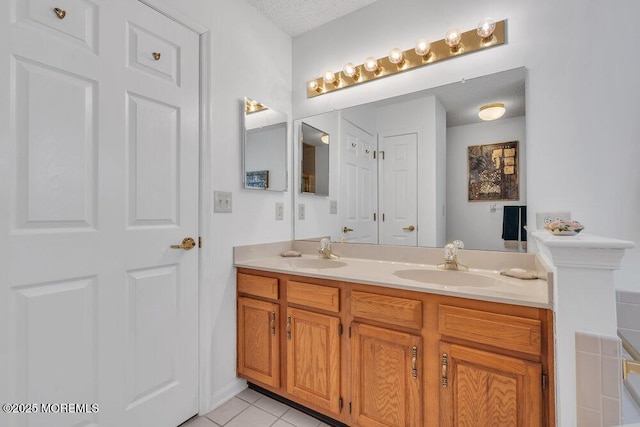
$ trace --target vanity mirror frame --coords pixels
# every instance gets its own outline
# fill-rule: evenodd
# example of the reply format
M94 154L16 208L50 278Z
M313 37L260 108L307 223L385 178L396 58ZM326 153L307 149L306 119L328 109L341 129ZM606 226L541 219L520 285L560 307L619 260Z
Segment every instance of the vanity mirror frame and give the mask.
M457 239L466 240L460 235L476 229L483 239L488 236L491 240L485 247L479 239L467 239L471 242L467 249L514 251L501 240L503 205L526 205L526 114L525 107L527 72L525 66L511 69L399 96L321 113L313 116L294 119L294 140L299 139L300 122L305 121L316 127L316 123L326 123L330 115L364 107L368 105L378 108L392 107L399 102L412 102L432 95L439 97L442 91L456 89L464 95L476 92L479 83L484 86L496 87L490 92L496 95L498 87L518 99L517 106L508 98L498 98L506 101L507 113L503 118L494 122L494 126L520 129L507 131L507 134L490 136L490 132L483 132L480 126L491 127L478 119L479 106L499 100L494 96L481 100L482 94L473 97L473 103L466 106L465 115L475 116L476 124L469 125L469 130L464 130L467 123L458 122L459 113L453 113L453 124L447 123L446 128L458 128L468 134L476 130L481 130L473 142L468 138L464 142L465 148L455 152L453 166L447 160L446 182L446 194L443 202L438 202L437 211L448 218L450 214L455 214L455 209L459 209L457 217L465 214L467 219L477 215L491 221L491 227L479 226L474 228L471 221L460 228L452 221L446 225L446 232L436 231L437 237L420 235L417 246L424 247L441 247L448 241ZM466 146L502 142L507 140L519 140L521 146L519 162L521 168L520 199L516 201L492 202L475 202L471 205L467 199L467 161ZM333 242L350 242L342 232L343 226L335 212L345 208L339 199L341 191L336 191L337 187L332 183L329 196L317 201L298 192L294 192L293 233L295 240L316 240L324 236L330 236ZM334 163L342 154L341 130L342 120L338 115L337 125L331 124L326 127L332 136L333 150L340 154L331 154L331 178L335 183L342 184L343 180L340 163ZM296 145L293 153L294 173L294 186L298 186L299 150ZM459 197L454 193L455 203L451 203L450 187L455 187L457 192L464 191ZM449 174L457 171L455 186L451 184ZM299 209L306 207L306 217L300 221ZM444 104L448 116L451 109L448 99ZM418 231L426 222L420 220L415 224ZM417 170L425 167L421 160ZM465 186L459 190L457 180ZM378 126L376 138L382 135ZM445 149L448 155L450 149L445 142ZM420 172L417 179L423 183ZM382 211L378 209L378 222ZM448 229L453 225L453 232ZM398 129L404 125L398 124Z
M289 137L289 118L287 114L278 111L250 98L246 97L242 100L242 180L244 189L265 191L284 192L288 191L289 185L289 174L287 153ZM263 143L268 145L258 146ZM274 150L278 151L273 156ZM253 163L256 167L250 167Z

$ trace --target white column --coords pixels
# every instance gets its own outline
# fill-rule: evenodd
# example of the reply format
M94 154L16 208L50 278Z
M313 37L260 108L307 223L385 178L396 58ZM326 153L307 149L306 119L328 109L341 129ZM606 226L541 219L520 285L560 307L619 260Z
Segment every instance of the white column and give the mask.
M530 233L536 241L540 254L553 269L554 273L553 290L553 303L555 322L556 407L558 427L577 426L576 395L576 366L575 333L582 332L615 337L617 333L614 270L620 269L620 263L626 250L636 246L633 242L582 234L574 236L554 236L545 231L537 231Z

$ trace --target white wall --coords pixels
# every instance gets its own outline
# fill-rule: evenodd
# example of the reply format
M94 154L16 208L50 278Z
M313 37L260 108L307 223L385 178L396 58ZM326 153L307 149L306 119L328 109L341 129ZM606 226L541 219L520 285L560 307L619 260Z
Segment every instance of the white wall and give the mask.
M303 117L504 70L525 66L528 72L527 91L527 153L529 218L535 217L535 211L570 209L573 217L587 226L585 232L640 242L640 224L637 219L640 208L640 170L636 163L640 156L640 145L637 140L640 133L640 98L635 95L639 92L640 58L632 52L640 31L635 19L640 13L640 2L629 0L610 2L603 0L569 0L561 2L526 0L457 0L445 2L414 0L379 0L363 9L295 38L293 45L293 109L296 117ZM409 48L420 36L440 40L450 27L456 26L463 30L471 29L485 16L508 20L508 41L506 45L435 64L310 99L306 99L305 82L328 68L339 70L347 62L361 63L369 54L381 58L393 47ZM628 252L617 275L617 288L640 288L640 248Z
M503 209L504 205L526 205L526 196L527 180L526 155L525 116L481 123L447 128L447 232L448 240L458 239L463 240L467 249L506 250L502 239ZM467 150L468 146L509 141L519 141L520 191L520 200L505 202L468 202L468 157ZM496 205L497 209L493 212L488 208L492 205ZM528 223L535 225L535 219L528 218ZM468 220L473 217L473 221Z
M212 166L211 188L205 188L205 194L212 199L214 190L231 191L233 195L233 214L211 213L201 228L211 230L212 240L203 242L214 270L211 277L204 277L205 288L200 296L210 306L210 318L202 325L205 332L204 354L209 354L201 362L209 372L210 382L204 385L210 409L229 397L241 382L235 377L235 337L236 325L235 270L233 266L233 246L291 239L291 188L286 192L256 191L242 188L241 130L242 126L242 99L246 96L257 100L281 112L291 115L291 38L244 1L232 0L164 0L169 4L203 26L211 30L212 89L212 133L210 145ZM275 202L285 203L285 221L275 221ZM287 163L291 164L290 151Z

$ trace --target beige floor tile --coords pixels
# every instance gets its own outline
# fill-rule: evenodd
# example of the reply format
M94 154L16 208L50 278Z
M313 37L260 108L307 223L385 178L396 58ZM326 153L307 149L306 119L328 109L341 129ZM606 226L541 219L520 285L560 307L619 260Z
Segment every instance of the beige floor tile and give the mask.
M254 390L247 388L235 396L245 401L253 404L254 403L264 395L260 393L259 393Z
M218 424L217 424L205 417L196 417L183 424L182 424L178 427L218 427Z
M270 427L277 419L277 417L265 411L254 406L251 406L242 412L225 425L225 427Z
M297 427L281 419L279 419L276 423L271 426L273 427Z
M317 427L320 423L320 421L312 417L297 410L292 408L287 411L281 418L297 427Z
M220 425L224 425L251 405L244 400L234 397L209 413L205 415L206 417Z
M278 417L282 416L290 407L284 404L266 396L261 396L255 403L254 401L254 405Z

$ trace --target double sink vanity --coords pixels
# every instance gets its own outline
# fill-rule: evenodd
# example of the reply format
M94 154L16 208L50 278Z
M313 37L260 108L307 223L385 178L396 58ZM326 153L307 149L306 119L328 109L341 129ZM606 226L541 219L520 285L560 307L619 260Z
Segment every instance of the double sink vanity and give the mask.
M468 266L468 271L438 269L443 260L442 249L364 245L334 244L332 251L340 257L329 260L318 255L318 242L294 241L235 248L238 302L237 374L253 385L340 423L352 426L417 426L488 425L499 420L499 425L528 426L555 425L553 355L552 274L536 254L460 251L459 260ZM525 280L499 275L500 271L512 268L534 271L539 279ZM289 249L302 253L301 257L286 258L279 255Z

